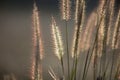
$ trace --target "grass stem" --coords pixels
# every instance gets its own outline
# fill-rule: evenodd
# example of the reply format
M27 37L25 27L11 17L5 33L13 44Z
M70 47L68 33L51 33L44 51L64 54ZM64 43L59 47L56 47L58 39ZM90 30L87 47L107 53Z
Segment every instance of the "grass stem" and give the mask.
M66 47L67 55L67 59L68 71L68 80L70 80L70 69L69 58L69 54L68 41L68 27L67 29L68 25L67 26L68 22L68 21L65 20L66 32L65 30L66 34Z

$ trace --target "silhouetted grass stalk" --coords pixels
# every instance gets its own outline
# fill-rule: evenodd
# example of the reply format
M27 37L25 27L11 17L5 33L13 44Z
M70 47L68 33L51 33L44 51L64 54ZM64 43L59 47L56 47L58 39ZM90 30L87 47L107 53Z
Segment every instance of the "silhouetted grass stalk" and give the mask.
M71 76L71 80L76 80L77 75L77 71L78 57L80 52L79 49L80 40L80 36L82 29L83 25L84 21L83 23L84 19L84 16L85 12L84 14L85 8L85 2L83 0L79 1L81 0L76 0L75 14L75 29L74 38L73 45L72 50L73 48L72 54L73 60L73 64Z

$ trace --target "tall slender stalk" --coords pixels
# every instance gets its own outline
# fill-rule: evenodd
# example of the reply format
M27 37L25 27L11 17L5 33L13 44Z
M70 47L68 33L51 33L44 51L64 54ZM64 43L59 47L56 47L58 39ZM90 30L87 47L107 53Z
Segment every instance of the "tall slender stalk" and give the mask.
M96 80L96 79L97 75L96 77L97 73L96 75L97 69L97 57L98 59L97 52L98 47L97 42L97 38L96 40L96 45L95 43L94 54L93 52L94 56L94 58L93 62L94 60L93 65L93 79Z
M112 32L111 31L113 24L114 13L115 1L116 0L109 0L109 6L108 4L109 8L108 10L107 8L108 14L106 15L110 18L108 18L109 20L107 21L110 21L106 23L108 23L108 28L107 39L107 43L110 47L111 42L111 38Z
M106 47L107 39L107 35L108 27L107 27L105 22L106 20L106 13L108 2L110 0L104 0L99 6L99 7L101 10L100 14L101 12L100 17L102 16L103 17L101 22L100 25L100 30L97 32L99 32L98 37L98 46L100 47L99 52L100 56L100 60L99 65L100 63L99 67L100 65L99 70L99 77L103 77L100 75L103 74L104 68L105 70L106 58Z
M52 29L52 33L55 47L55 53L59 60L60 60L63 74L63 78L65 78L64 67L63 55L64 55L63 45L61 35L57 25L56 26L56 22L53 16L52 18L52 26L51 24Z
M96 36L95 39L91 49L88 50L87 55L88 56L89 56L89 58L89 60L87 59L88 58L87 56L86 58L86 60L87 58L86 62L85 64L86 64L84 69L83 78L82 80L85 80L86 78L86 77L88 70L91 60L95 46L97 38ZM91 52L90 54L90 50L92 50ZM96 34L97 34L97 33L96 32Z
M105 16L105 37L104 37L104 43L103 43L104 45L110 45L110 37L111 37L111 31L110 31L111 27L113 24L112 22L113 21L113 14L114 14L114 4L115 4L115 0L107 0L107 4L106 4L107 6L106 6L106 13L105 14L107 15ZM105 74L106 74L106 71L108 67L110 62L108 62L106 63L107 65L104 64L103 65L105 65L106 68L104 69L104 72L103 72L103 80L105 79ZM103 53L105 53L105 57L106 57L106 51L108 50L106 48L104 48ZM104 46L105 47L105 46ZM105 59L106 59L106 58Z
M71 76L72 74L71 79L72 80L76 80L77 72L77 70L78 58L80 51L79 50L80 40L80 36L82 29L83 25L84 21L83 23L84 19L84 15L85 7L85 2L83 0L79 1L81 0L76 0L76 4L75 17L75 31L74 35L73 48L71 49L73 49L72 53L73 61L72 71Z
M86 76L84 76L86 79L86 77L90 63L91 59L95 46L98 36L99 33L97 32L99 31L102 20L104 18L103 15L104 17L103 13L100 17L100 20L98 17L99 21L97 23L96 27L96 31L95 38L93 42L93 44L91 49L91 51L92 49L91 54L90 53L90 50L88 50L87 54L89 54L90 54L90 58L88 61L88 62L84 75ZM85 80L84 78L83 79Z
M70 68L69 55L69 48L68 45L69 47L68 42L69 42L68 39L68 28L66 27L68 27L67 23L68 25L68 21L70 18L70 12L71 4L70 0L61 0L61 4L60 8L61 6L62 19L65 20L65 28L66 42L66 47L67 59L68 73L68 80L70 80Z
M116 80L118 79L120 73L120 62L118 64L115 74L114 78ZM120 60L119 60L120 61Z
M85 63L83 71L84 69L83 74L82 80L86 79L85 78L85 76L87 65L89 56L89 52L90 50L89 48L85 61Z
M34 56L34 64L33 65L34 67L33 80L42 80L43 79L42 76L42 65L41 61L42 63L43 53L43 47L41 37L41 33L39 27L40 27L39 16L38 9L35 2L34 1L33 15L33 31L35 40L33 41L35 41L34 44L35 49L34 50L35 55Z
M67 27L68 22L66 21L65 20L66 29L65 27L66 32L65 30L66 34L66 45L67 55L67 59L68 71L68 80L70 80L70 65L69 62L70 64L69 59L69 50L68 45L69 47L68 42L69 42L68 39L68 27L67 29L68 25Z

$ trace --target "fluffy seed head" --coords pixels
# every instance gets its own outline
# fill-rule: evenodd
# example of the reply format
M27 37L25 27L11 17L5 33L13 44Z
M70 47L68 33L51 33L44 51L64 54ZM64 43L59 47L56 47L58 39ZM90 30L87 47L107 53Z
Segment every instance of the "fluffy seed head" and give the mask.
M43 55L43 49L41 37L41 33L39 28L40 28L39 16L38 9L35 3L34 2L33 12L32 19L33 17L32 21L33 19L33 48L32 63L31 76L32 80L36 79L37 78L38 78L42 80L42 73L39 67L41 65L39 63L41 59L42 61ZM37 57L35 56L38 55ZM37 61L37 65L36 63Z
M51 24L52 30L52 34L54 42L55 48L55 53L59 60L60 58L61 60L61 56L62 57L64 53L62 40L60 32L57 25L56 26L56 22L53 16L52 19L52 26Z
M70 0L61 0L60 4L61 6L60 5L62 15L62 19L68 21L70 18L70 12L71 4Z

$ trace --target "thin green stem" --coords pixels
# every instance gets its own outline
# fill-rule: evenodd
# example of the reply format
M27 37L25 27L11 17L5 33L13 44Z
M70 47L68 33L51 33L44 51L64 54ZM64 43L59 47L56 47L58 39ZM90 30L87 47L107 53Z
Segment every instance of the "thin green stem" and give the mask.
M87 66L89 54L89 50L88 49L88 53L87 53L85 62L83 74L82 80L84 80L85 74L85 73Z
M85 73L84 75L84 79L82 80L85 80L88 70L88 69L90 65L91 60L93 53L93 51L95 46L95 42L93 45L91 55L90 52L90 48L88 51L88 55L89 53L90 57L88 61L88 65L87 63ZM96 43L96 40L95 41Z
M102 57L101 59L102 55L100 58L99 67L100 65L99 70L98 77L102 77L101 74L102 62Z
M86 69L85 76L86 77L90 63L90 62L93 52L97 39L98 35L98 33L100 26L103 16L104 15L102 15L98 24L97 23L97 28L95 38L93 42L94 42L92 48L92 52L90 56L90 61L89 59L88 65ZM89 49L87 55L90 51L90 49Z
M73 61L72 72L71 73L70 80L74 80L75 76L75 64L77 64L76 61L76 54L74 54Z
M104 71L103 76L103 80L105 80L106 73L109 66L109 62L108 62Z
M86 67L85 76L83 77L87 78L86 77L88 71L88 67L89 68L92 57L95 46L97 38L98 37L96 37L93 45L91 50L93 51L90 53L90 48L88 51L88 55L89 53L90 57L88 61L88 65L86 65ZM84 80L85 80L85 79L84 79Z
M68 32L67 23L68 25L67 21L65 21L66 29L66 43L67 55L67 59L68 71L68 80L70 80L70 68L69 59L69 55L68 42Z
M110 71L110 75L109 80L112 80L113 69L114 63L115 53L115 49L112 54L112 62Z
M77 66L78 62L77 55L76 53L75 62L75 73L74 80L76 80L77 74Z
M65 75L64 68L63 57L61 55L61 64L63 75L64 80L65 79Z
M93 76L94 80L96 80L96 78L97 76L96 77L97 73L96 75L97 69L97 57L98 59L97 55L98 45L97 46L98 39L96 39L95 48L95 53L93 65Z

